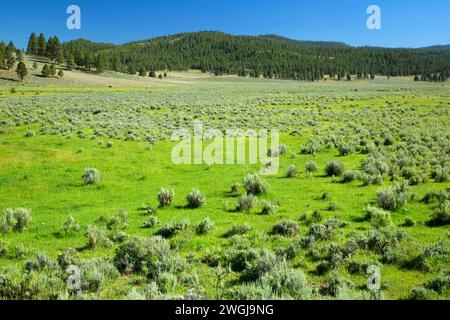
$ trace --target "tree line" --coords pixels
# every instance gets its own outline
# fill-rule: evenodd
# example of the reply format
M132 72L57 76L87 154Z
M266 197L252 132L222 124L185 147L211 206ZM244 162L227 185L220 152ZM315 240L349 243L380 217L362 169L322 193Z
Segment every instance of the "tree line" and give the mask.
M450 70L450 50L398 49L367 47L352 47L338 43L328 43L302 42L274 36L233 36L218 32L197 32L161 37L146 41L134 42L119 46L106 43L97 43L82 39L63 43L55 36L46 39L45 35L32 33L28 41L27 54L37 56L45 57L56 63L64 64L68 70L76 68L86 71L102 73L107 70L156 77L156 70L182 71L197 69L217 75L234 74L244 77L287 79L310 81L320 80L326 77L338 80L350 80L354 77L361 79L374 79L376 75L393 76L415 76L416 81L447 81ZM0 68L11 63L11 47L4 44L0 48Z
M409 49L395 49L364 47L356 48L335 43L328 43L300 42L279 37L267 36L254 37L248 36L233 36L218 32L197 32L156 38L148 41L130 43L119 46L92 43L85 40L80 40L64 44L67 54L74 57L77 65L87 69L100 67L100 70L110 70L134 74L143 69L151 73L157 70L185 71L189 69L195 69L213 73L219 76L225 74L236 74L243 76L314 81L322 79L326 75L337 80L348 78L348 73L360 79L373 79L376 75L395 76L434 75L423 79L447 80L450 69L450 51L432 51Z

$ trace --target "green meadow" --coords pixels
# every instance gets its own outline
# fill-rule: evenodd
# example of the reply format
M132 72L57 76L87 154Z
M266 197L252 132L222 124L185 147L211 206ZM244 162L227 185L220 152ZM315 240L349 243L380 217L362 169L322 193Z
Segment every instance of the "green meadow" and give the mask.
M0 297L40 299L180 299L192 294L195 298L260 299L449 299L449 156L450 84L415 83L410 79L383 79L343 82L325 81L310 83L290 81L238 79L234 77L190 79L183 75L188 84L176 84L173 79L154 87L150 83L132 87L121 86L101 87L23 85L11 90L11 83L0 88L0 223L5 209L26 208L31 210L32 220L23 230L5 230L0 236ZM248 210L236 210L238 199L246 194L244 177L259 173L263 165L175 165L170 158L176 143L169 137L174 130L184 128L192 130L194 120L201 120L206 128L279 129L283 152L279 152L280 169L276 175L258 177L268 190L259 194ZM67 275L63 258L80 267L82 287L75 291L66 286ZM162 235L166 249L131 248L138 237L143 241ZM380 288L374 291L367 288L368 266L380 268ZM188 208L187 196L195 187L204 195L205 203L199 208ZM96 168L100 174L99 181L88 186L81 178L86 168ZM173 202L160 208L157 197L162 187L174 191ZM332 159L343 166L342 171L327 175L325 169ZM391 190L387 206L379 196L381 190ZM232 235L225 234L236 226L249 226ZM203 233L199 227L206 218L211 227ZM273 283L282 282L281 289L275 291ZM120 267L124 258L128 263L126 271ZM368 207L374 207L373 216L367 215ZM317 170L306 170L313 162ZM69 216L73 221L63 230Z

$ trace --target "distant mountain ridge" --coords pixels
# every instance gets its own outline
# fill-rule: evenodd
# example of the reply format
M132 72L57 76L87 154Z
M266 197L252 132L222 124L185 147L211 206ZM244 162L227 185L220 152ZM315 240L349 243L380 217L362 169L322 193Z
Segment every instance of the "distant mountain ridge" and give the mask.
M119 45L104 43L97 43L87 40L81 39L64 43L65 55L73 55L78 66L89 66L96 59L100 59L105 68L133 74L139 71L143 73L154 70L176 70L199 69L205 72L212 72L217 75L234 73L243 76L308 80L317 80L327 74L340 79L348 73L363 78L377 74L396 76L412 75L428 73L433 74L448 74L450 70L450 46L436 46L418 49L400 48L354 47L342 42L322 41L302 41L271 34L258 36L232 35L215 31L204 31L200 32L190 32L152 38L147 40L135 41ZM95 58L88 57L95 54Z

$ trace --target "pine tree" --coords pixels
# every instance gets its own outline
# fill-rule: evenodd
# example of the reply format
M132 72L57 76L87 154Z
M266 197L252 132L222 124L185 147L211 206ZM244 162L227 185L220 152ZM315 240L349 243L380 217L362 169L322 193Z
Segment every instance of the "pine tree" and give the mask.
M58 77L63 78L64 77L64 73L62 69L60 69L58 73Z
M134 65L129 65L127 70L129 74L134 75L136 74L136 69Z
M147 72L144 67L140 67L139 70L139 75L143 77L145 77L147 74Z
M28 43L27 50L27 54L32 55L38 55L38 50L39 42L36 34L33 32L30 36Z
M76 66L75 62L74 57L73 55L69 55L67 58L66 65L67 63L67 67L69 70L73 70Z
M149 72L149 77L156 78L156 72L152 70Z
M96 59L95 66L97 73L103 73L106 69L106 60L104 56L100 54L101 55L98 55Z
M38 54L36 55L43 57L47 56L46 55L46 50L47 44L45 36L43 33L41 33L38 39L38 48L37 50Z
M13 53L17 51L17 49L16 49L14 44L11 40L8 44L7 49L6 49L8 53Z
M41 72L42 76L47 77L49 77L51 73L49 66L46 63L43 67L42 71Z
M6 55L6 46L4 42L0 42L0 68L6 68L5 63Z
M116 72L120 72L122 69L122 65L120 60L118 56L116 55L114 55L111 60L111 66L112 70Z
M16 61L16 57L15 59L13 52L7 49L6 52L6 68L7 70L12 69Z
M350 73L347 73L346 77L348 81L351 81L352 78Z
M24 60L24 55L22 51L21 50L17 50L16 55L16 60L19 62L23 62Z
M84 56L84 67L85 71L91 71L91 69L94 65L95 63L93 55L89 52L86 52ZM100 71L98 70L96 71L100 73L104 71L102 69L101 71L102 66L100 65Z
M16 73L21 82L25 79L28 74L28 71L26 66L25 63L21 62L20 61L17 67L16 72Z
M51 64L49 68L50 74L51 76L55 76L56 74L56 68L54 64Z
M59 38L55 36L56 37L50 37L47 44L46 49L46 56L53 61L60 62L62 61L63 56L61 44Z

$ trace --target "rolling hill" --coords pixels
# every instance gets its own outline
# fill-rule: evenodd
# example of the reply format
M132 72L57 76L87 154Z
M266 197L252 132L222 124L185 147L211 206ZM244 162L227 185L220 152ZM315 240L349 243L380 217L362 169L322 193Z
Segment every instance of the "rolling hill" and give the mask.
M196 69L220 75L225 74L237 74L244 76L304 80L312 81L322 79L326 74L340 80L349 73L362 78L372 77L377 75L402 76L420 74L441 74L447 76L450 69L450 51L441 50L399 49L367 47L354 47L338 42L321 42L293 40L275 35L249 36L239 36L210 31L205 32L185 33L132 42L121 45L99 44L83 40L72 41L64 44L65 56L74 55L77 65L90 68L98 61L107 69L134 74L139 71L143 73L153 70L171 70L182 71L190 69Z

